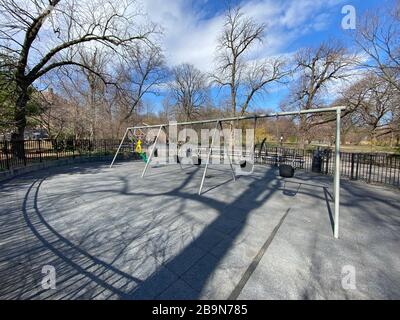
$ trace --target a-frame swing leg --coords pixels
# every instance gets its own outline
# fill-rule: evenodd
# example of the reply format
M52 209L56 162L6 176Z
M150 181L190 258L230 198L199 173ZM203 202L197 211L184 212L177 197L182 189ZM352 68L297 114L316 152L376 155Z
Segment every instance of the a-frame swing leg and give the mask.
M212 137L210 149L208 153L206 162L205 167L202 178L198 194L201 195L201 193L203 186L207 170L210 158L211 155L217 129L220 123L219 119L216 123L215 129Z
M163 128L161 125L157 135L150 152L150 154L148 158L144 169L141 177L143 178L147 170L149 163L150 163L153 156L156 145L160 134Z
M234 181L236 180L235 172L233 166L232 161L229 154L229 148L228 150L226 146L226 142L225 135L223 129L222 124L220 121L219 123L224 139L224 150L226 154L229 161L230 167L232 172L232 176Z
M135 137L136 133L136 129L134 129L132 133L132 140L131 138L132 146L135 146L133 145L137 144L137 139ZM133 148L133 152L135 152L135 149Z
M210 158L214 144L215 137L218 127L220 127L223 135L223 130L222 126L221 121L217 121L214 133L213 134L210 149L207 156L207 159L200 186L198 194L201 195L202 190L204 183L206 175L206 174L210 160ZM233 180L235 181L236 179L232 163L228 153L227 154L232 172ZM226 147L224 146L225 151L226 151Z
M254 117L254 123L253 140L253 144L251 152L253 164L252 166L251 173L255 172L254 171L255 164L256 160L255 153L255 145L256 135L257 123L257 119L258 118Z
M110 167L111 169L113 165L115 160L116 160L116 158L125 139L126 136L129 129L130 128L127 128L121 141L118 148L110 165Z

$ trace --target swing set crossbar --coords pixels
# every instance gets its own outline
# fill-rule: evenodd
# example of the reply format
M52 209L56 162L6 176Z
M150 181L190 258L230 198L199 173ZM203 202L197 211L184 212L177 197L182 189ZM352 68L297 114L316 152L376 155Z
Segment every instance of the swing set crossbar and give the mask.
M246 120L251 120L265 118L278 117L294 115L298 115L318 113L324 113L335 112L338 110L344 110L347 108L344 106L340 106L336 107L322 108L315 109L311 109L296 111L279 112L266 114L260 114L250 115L244 116L212 119L191 121L185 122L173 122L165 124L150 125L142 126L136 126L126 128L129 129L140 129L159 128L160 126L164 127L173 126L182 126L200 124L216 123L217 121L222 122L228 122Z

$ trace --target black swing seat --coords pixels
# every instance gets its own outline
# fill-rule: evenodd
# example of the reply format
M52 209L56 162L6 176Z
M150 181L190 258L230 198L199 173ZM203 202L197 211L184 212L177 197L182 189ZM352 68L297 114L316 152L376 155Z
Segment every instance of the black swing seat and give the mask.
M282 177L290 178L294 176L294 174L295 170L293 166L286 164L283 164L279 165L279 175Z
M195 165L199 165L197 166L201 165L201 158L197 156L192 156L192 163Z
M251 173L253 171L254 163L252 161L248 161L248 160L243 159L239 161L239 165L242 172L246 172Z

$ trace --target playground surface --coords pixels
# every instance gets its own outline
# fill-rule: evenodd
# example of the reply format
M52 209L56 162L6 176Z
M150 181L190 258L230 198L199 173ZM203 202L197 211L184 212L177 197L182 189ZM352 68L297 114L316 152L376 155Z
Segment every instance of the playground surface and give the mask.
M144 162L123 162L109 168L107 164L89 164L70 167L57 167L28 174L0 184L0 299L9 299L400 299L400 191L342 180L341 189L340 238L334 240L332 228L332 178L297 172L294 179L279 178L275 167L256 166L253 175L239 177L234 183L228 166L210 165L201 196L197 194L203 170L203 166L192 166L181 169L178 165L150 166L145 179L140 178ZM41 283L43 278L42 267L51 265L56 270L56 289L43 289ZM355 271L350 281L346 281L349 270Z

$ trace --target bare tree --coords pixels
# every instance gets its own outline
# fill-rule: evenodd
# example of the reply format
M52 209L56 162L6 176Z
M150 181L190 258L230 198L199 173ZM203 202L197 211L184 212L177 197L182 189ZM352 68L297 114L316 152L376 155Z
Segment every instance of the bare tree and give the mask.
M354 75L354 70L350 69L357 64L357 57L348 53L346 49L340 45L335 45L321 44L319 47L302 49L295 56L295 62L296 66L295 75L295 79L291 85L291 91L290 100L286 108L294 110L304 110L324 107L328 99L324 98L324 94L329 95L328 89L330 85L344 81ZM299 125L301 138L303 143L310 138L308 134L311 127L322 123L316 120L317 117L320 121L321 115L309 117L305 115L301 115Z
M353 70L349 70L349 67L355 66L357 60L355 55L350 55L345 48L339 45L331 45L323 44L315 49L311 48L302 49L296 54L295 59L296 68L298 79L293 84L292 90L293 96L293 106L299 110L309 109L321 107L324 103L321 99L321 94L325 93L328 85L332 84L336 81L344 80L354 75Z
M99 114L99 109L104 105L104 101L106 90L106 85L97 74L105 74L106 67L108 63L108 58L105 53L98 48L95 48L94 51L89 53L82 50L79 53L81 62L83 66L81 71L88 85L78 89L85 98L85 104L88 108L87 117L87 122L89 125L89 138L94 140L97 136L96 133Z
M163 58L160 49L155 46L148 47L143 45L140 49L137 44L126 49L121 57L97 47L79 51L80 62L97 73L104 75L107 70L113 70L107 77L107 81L114 85L106 85L97 75L85 68L80 68L76 70L63 69L58 72L55 80L46 77L46 82L50 83L59 97L58 102L64 99L74 106L76 117L69 117L65 128L73 128L74 136L84 138L114 138L120 135L126 126L131 125L139 121L139 114L144 107L143 98L149 94L158 94L160 87L166 76ZM48 105L46 110L48 114L51 108L58 109L59 106L55 104ZM81 127L83 122L85 128Z
M45 128L50 138L57 139L61 133L65 128L68 121L68 110L65 105L67 102L63 99L59 99L57 95L56 96L51 88L50 90L43 92L37 92L37 98L40 102L40 112L36 115L30 116L35 120L44 128Z
M367 129L371 138L388 134L392 132L395 128L396 116L399 112L399 108L398 104L399 100L399 94L395 88L391 84L375 74L376 73L370 73L361 80L348 89L344 94L344 102L354 110L352 117L353 121L359 126Z
M208 99L208 89L206 75L192 65L190 64L182 64L173 68L172 71L173 80L170 85L172 103L176 109L176 114L184 114L184 120L192 120L199 116L202 108L204 108Z
M13 127L13 114L15 102L15 82L11 81L10 76L14 71L9 60L13 58L2 52L0 55L0 134L6 135Z
M89 138L92 132L96 131L94 118L99 118L97 113L104 101L104 84L99 77L91 77L92 73L87 72L83 72L84 68L71 69L69 68L64 68L53 74L48 74L43 77L50 87L43 94L45 101L43 108L43 114L40 118L45 126L49 128L48 123L50 123L53 133L59 131L59 135L67 137L73 137L77 139ZM80 59L81 63L90 63L98 72L104 68L98 61L99 57L90 57L89 52L80 52ZM52 117L57 115L57 119Z
M0 29L0 47L6 49L16 57L15 74L15 80L17 88L17 98L15 115L16 129L12 136L12 140L23 139L26 125L26 106L29 98L28 89L33 83L49 72L65 66L76 66L84 68L96 73L87 66L81 63L77 54L79 48L90 43L96 43L115 51L117 47L126 46L139 41L149 42L151 34L156 30L154 25L144 26L134 21L139 19L139 15L134 6L134 1L119 1L118 6L112 1L102 0L78 2L73 0L67 1L53 0L43 1L32 0L28 1L0 0L0 14L2 22ZM105 82L105 78L98 74Z
M116 79L120 90L116 93L120 94L120 99L125 100L129 105L128 111L122 120L127 120L140 105L144 96L150 94L158 95L161 85L167 80L167 71L165 64L164 57L160 48L154 45L150 47L137 44L128 49L123 60L117 68L118 75Z
M249 107L249 104L257 93L267 93L267 85L275 83L283 83L285 78L290 72L286 68L286 64L280 57L275 59L264 59L260 61L256 61L248 64L245 74L243 84L246 91L245 99L243 103L240 108L240 114L243 115Z
M343 97L352 107L359 123L363 125L371 139L391 135L391 141L395 135L398 141L400 135L399 116L400 70L400 47L398 39L400 38L400 2L395 0L394 5L366 13L359 24L355 32L354 37L355 42L359 49L366 55L366 60L359 64L366 69L367 74L363 79L347 90Z
M362 65L373 71L380 77L389 83L400 92L400 46L399 42L400 34L400 3L398 0L395 6L379 10L372 13L367 13L363 18L355 33L355 43L360 47L369 59Z
M238 110L243 115L248 108L251 101L255 95L269 84L282 79L287 73L282 70L284 65L280 59L276 60L262 60L250 63L245 58L246 53L258 42L263 40L265 28L265 24L260 24L250 17L245 16L239 7L235 9L230 8L226 13L224 29L222 34L219 39L217 62L217 71L212 77L214 82L222 87L228 86L231 100L231 113L235 116Z

